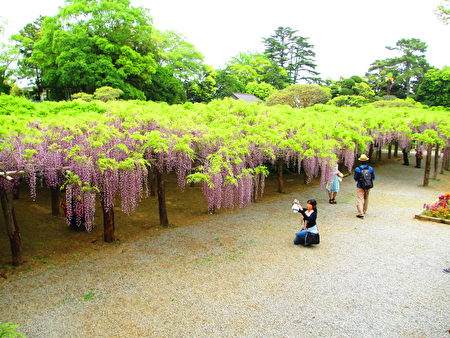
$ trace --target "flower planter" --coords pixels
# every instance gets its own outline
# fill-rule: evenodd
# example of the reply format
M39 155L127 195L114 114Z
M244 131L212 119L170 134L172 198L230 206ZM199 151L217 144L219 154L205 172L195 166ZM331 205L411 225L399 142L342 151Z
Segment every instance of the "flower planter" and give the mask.
M415 215L415 219L426 220L441 223L450 224L450 220L449 219L445 219L433 217L428 216L419 214L417 215Z

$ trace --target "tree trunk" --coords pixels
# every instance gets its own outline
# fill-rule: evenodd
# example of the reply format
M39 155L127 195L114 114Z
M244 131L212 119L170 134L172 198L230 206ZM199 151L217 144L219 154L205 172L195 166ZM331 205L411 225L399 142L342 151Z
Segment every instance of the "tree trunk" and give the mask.
M52 215L54 216L58 216L60 213L60 205L59 207L60 201L60 196L59 191L60 191L59 187L51 187L51 201Z
M255 202L257 198L258 187L258 183L259 175L257 175L252 178L253 182L252 197L252 202Z
M160 224L162 226L167 227L169 224L165 199L165 184L164 175L157 170L154 171L156 177L156 181L158 197L159 210Z
M424 178L423 182L423 186L428 186L429 182L430 170L431 164L431 160L432 146L428 144L427 149L426 160L425 167Z
M284 188L283 171L283 160L282 158L278 158L277 162L278 166L278 191L279 193L283 193L284 192Z
M398 146L398 142L395 142L394 147L394 158L397 158L398 156L398 151L399 147Z
M392 144L390 143L389 142L388 151L388 159L391 159L392 148Z
M13 195L13 200L18 200L20 196L20 186L19 182L16 182L13 187L12 193Z
M154 196L156 195L155 188L156 182L155 171L156 170L152 167L148 169L148 176L150 187L150 196Z
M438 144L436 144L435 151L434 164L434 168L433 179L436 179L437 177L438 170L439 158L439 151L440 145Z
M378 157L377 155L379 161L380 160L382 159L382 148L380 145L378 151Z
M104 234L104 241L110 243L115 241L116 240L115 236L115 232L114 211L112 206L110 210L106 210L104 204L103 199L101 199L102 210L103 212Z
M15 267L23 264L22 250L22 246L20 234L15 215L14 207L13 203L12 194L7 192L3 189L0 189L0 197L4 218L7 233L10 241L10 245L12 254L12 263Z

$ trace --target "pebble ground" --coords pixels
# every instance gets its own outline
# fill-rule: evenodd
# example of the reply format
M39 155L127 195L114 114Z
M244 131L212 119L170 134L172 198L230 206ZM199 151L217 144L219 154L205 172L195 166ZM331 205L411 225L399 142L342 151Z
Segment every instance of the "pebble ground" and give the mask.
M297 178L288 178L286 194L267 196L253 205L237 211L223 211L206 219L193 220L188 225L161 230L159 234L145 237L135 241L115 243L78 260L24 271L0 282L0 321L20 324L19 331L30 337L132 337L136 336L193 337L239 337L448 337L450 326L450 275L441 271L450 266L450 227L445 224L415 220L414 214L419 213L423 204L450 190L450 172L440 176L425 188L421 186L423 170L402 166L400 160L391 160L375 166L377 177L371 194L368 213L364 220L356 218L354 182L351 176L345 177L335 205L330 205L324 192L315 184L306 186ZM310 197L318 200L321 244L307 248L292 245L293 236L299 227L299 215L291 212L290 203L295 197L304 203Z

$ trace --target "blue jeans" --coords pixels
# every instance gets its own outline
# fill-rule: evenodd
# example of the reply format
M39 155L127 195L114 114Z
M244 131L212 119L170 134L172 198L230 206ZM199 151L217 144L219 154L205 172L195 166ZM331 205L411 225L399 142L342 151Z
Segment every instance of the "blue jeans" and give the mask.
M312 227L311 227L306 230L302 230L296 233L296 236L294 240L294 244L297 245L302 243L303 245L307 233L310 232L318 233L317 225L316 225Z
M309 232L306 230L301 230L301 231L296 233L296 236L293 243L296 245L301 244L299 243L304 243L304 242L306 235Z

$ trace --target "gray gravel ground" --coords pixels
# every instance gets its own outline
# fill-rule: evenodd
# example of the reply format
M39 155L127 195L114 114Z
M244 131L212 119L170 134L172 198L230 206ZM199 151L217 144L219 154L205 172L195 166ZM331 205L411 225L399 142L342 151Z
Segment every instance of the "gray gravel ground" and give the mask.
M432 181L430 187L420 187L423 170L402 166L397 159L376 167L376 187L372 190L368 214L364 220L356 219L354 183L352 177L346 177L342 184L337 205L328 205L326 196L317 185L304 186L297 180L289 179L286 194L268 197L242 210L222 212L201 223L193 221L190 226L169 228L158 235L127 243L117 243L101 249L98 253L51 269L37 268L2 282L0 293L0 322L11 321L20 325L20 331L31 337L191 336L344 337L448 337L450 326L450 275L441 270L450 267L450 226L443 224L416 220L412 217L421 210L422 205L450 189L450 172ZM290 212L290 203L295 197L304 202L311 197L318 200L321 244L309 249L292 245L293 236L299 227L299 216Z

